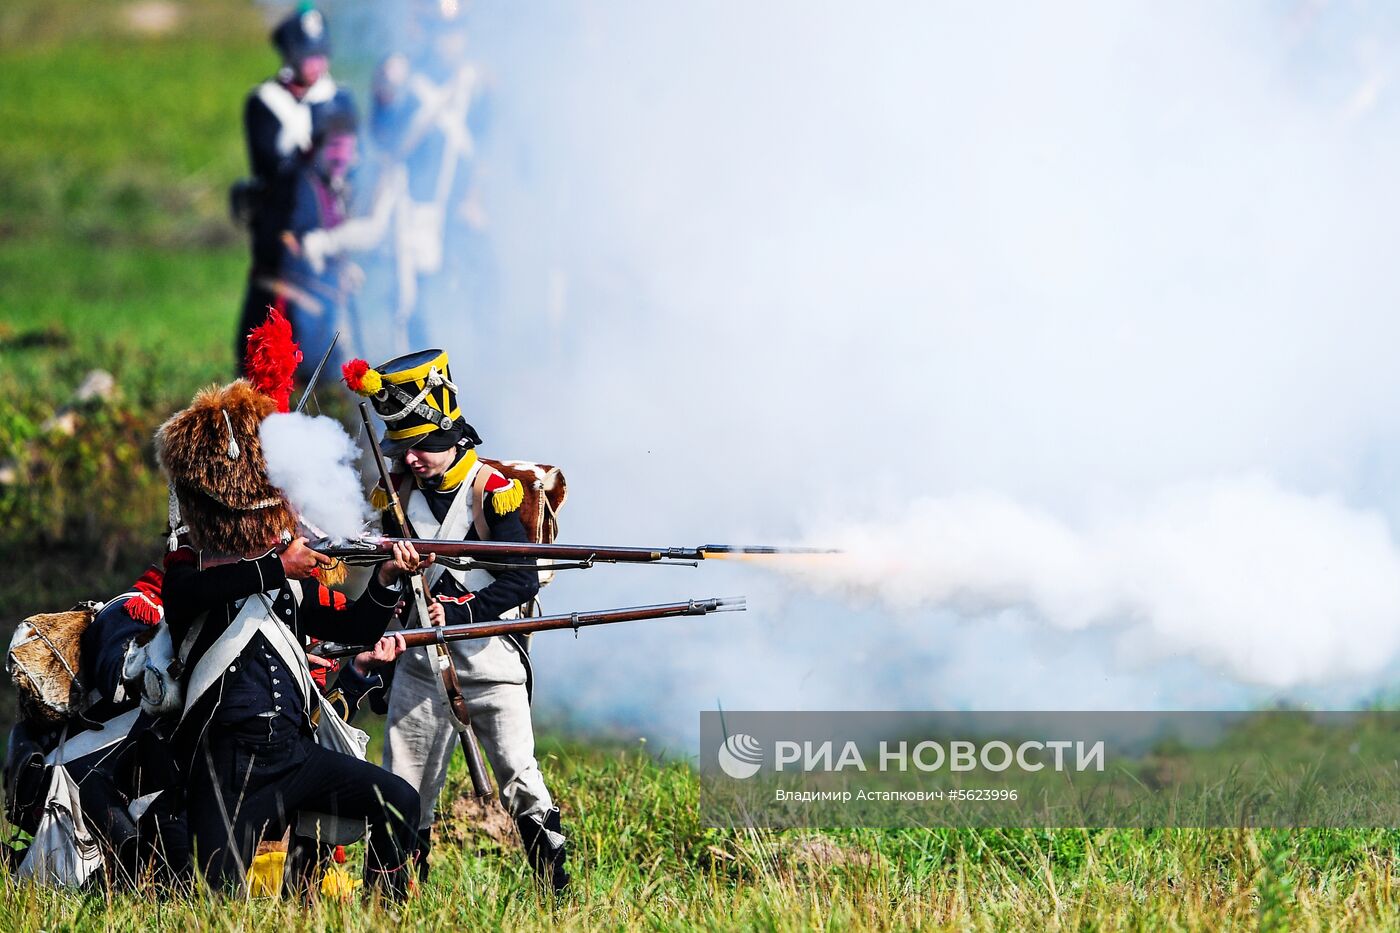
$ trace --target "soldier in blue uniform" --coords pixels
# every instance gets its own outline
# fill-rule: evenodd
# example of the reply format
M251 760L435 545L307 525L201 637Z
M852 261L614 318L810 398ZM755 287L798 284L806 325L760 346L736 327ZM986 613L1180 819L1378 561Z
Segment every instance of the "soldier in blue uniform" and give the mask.
M168 723L138 708L138 692L129 685L124 668L133 642L148 642L162 616L160 568L152 567L126 592L101 605L80 636L78 681L86 693L79 709L61 727L27 716L11 732L6 789L7 814L15 825L34 835L54 768L62 766L76 787L85 826L100 848L107 880L113 884L130 885L150 877L164 885L188 880L190 857L182 784L168 745Z
M275 76L259 84L247 97L244 109L244 128L252 177L236 184L231 194L231 205L235 218L248 226L251 237L251 264L235 346L240 370L244 367L244 336L265 318L268 306L286 307L277 287L282 255L282 234L287 230L295 179L311 151L315 110L338 106L337 98L345 96L329 74L330 41L327 23L321 12L306 4L278 25L270 37L284 63Z
M190 541L167 558L162 594L172 644L180 646L182 706L172 739L178 762L188 773L188 820L197 866L216 887L241 882L260 838L277 837L309 810L329 814L320 825L370 827L365 867L366 883L397 899L407 895L419 808L418 794L407 782L363 760L363 746L322 700L308 667L303 638L311 636L369 643L382 636L400 597L398 576L422 565L411 547L397 546L393 562L381 565L359 598L350 602L321 583L317 574L334 563L296 538L297 520L290 504L268 478L259 438L261 424L278 403L240 379L222 388L208 388L157 432L157 455L172 487L171 521Z
M311 155L294 176L277 288L287 304L295 338L304 353L299 375L305 379L321 360L337 331L343 335L331 364L340 367L340 352L349 343L359 347L361 340L354 306L355 294L363 280L363 271L344 255L308 255L302 244L308 232L337 230L349 219L352 199L351 174L358 158L357 114L350 98L343 94L314 114Z

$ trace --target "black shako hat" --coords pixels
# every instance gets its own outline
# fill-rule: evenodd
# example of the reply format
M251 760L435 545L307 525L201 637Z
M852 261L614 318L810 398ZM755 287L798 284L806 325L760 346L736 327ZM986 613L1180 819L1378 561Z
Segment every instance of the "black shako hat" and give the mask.
M399 458L408 450L443 451L459 446L471 448L482 442L474 428L464 420L458 406L457 387L451 378L447 353L439 349L428 349L399 357L372 368L363 360L353 360L342 368L346 385L353 391L368 398L386 426L382 451L386 457Z
M310 3L303 3L290 15L278 24L271 35L271 40L286 63L296 64L309 57L318 55L329 56L331 52L328 28L324 15Z

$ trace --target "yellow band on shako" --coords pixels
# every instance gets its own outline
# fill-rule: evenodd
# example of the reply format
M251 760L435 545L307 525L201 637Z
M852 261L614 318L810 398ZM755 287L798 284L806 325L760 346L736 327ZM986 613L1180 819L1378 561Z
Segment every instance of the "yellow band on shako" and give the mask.
M438 429L438 425L425 423L402 429L391 429L386 431L386 437L391 440L396 441L424 436Z
M377 367L383 382L397 385L409 382L423 382L432 368L437 368L439 372L446 374L447 362L447 355L445 351L432 360L410 369L394 372L385 372L382 367Z

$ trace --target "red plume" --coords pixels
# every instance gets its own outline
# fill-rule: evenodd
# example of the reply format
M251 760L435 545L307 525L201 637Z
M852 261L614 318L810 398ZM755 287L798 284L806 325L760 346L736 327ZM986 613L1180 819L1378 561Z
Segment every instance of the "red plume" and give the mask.
M377 396L383 388L383 378L381 373L370 367L366 361L359 359L355 359L342 366L342 372L345 384L355 393L365 396Z
M365 374L370 368L368 362L362 359L354 359L342 366L342 377L348 388L357 393L362 392L362 381Z
M268 317L264 323L251 330L248 336L245 369L248 378L258 390L276 401L279 412L288 412L295 370L304 357L293 338L291 324L277 308L269 307Z

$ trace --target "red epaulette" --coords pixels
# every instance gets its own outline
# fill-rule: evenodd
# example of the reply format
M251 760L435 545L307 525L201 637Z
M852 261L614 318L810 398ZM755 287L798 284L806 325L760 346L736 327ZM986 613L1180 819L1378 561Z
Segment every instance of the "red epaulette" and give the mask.
M449 603L459 605L463 605L471 602L474 598L474 593L469 592L459 596L454 596L442 594L434 594L433 599L442 603Z
M498 516L504 516L520 508L524 499L524 488L518 480L505 477L499 470L491 469L484 485L484 500L488 494L492 511Z
M134 594L125 601L123 608L130 617L149 625L159 624L163 617L163 606L161 596L161 589L164 573L161 568L152 565L133 585Z

